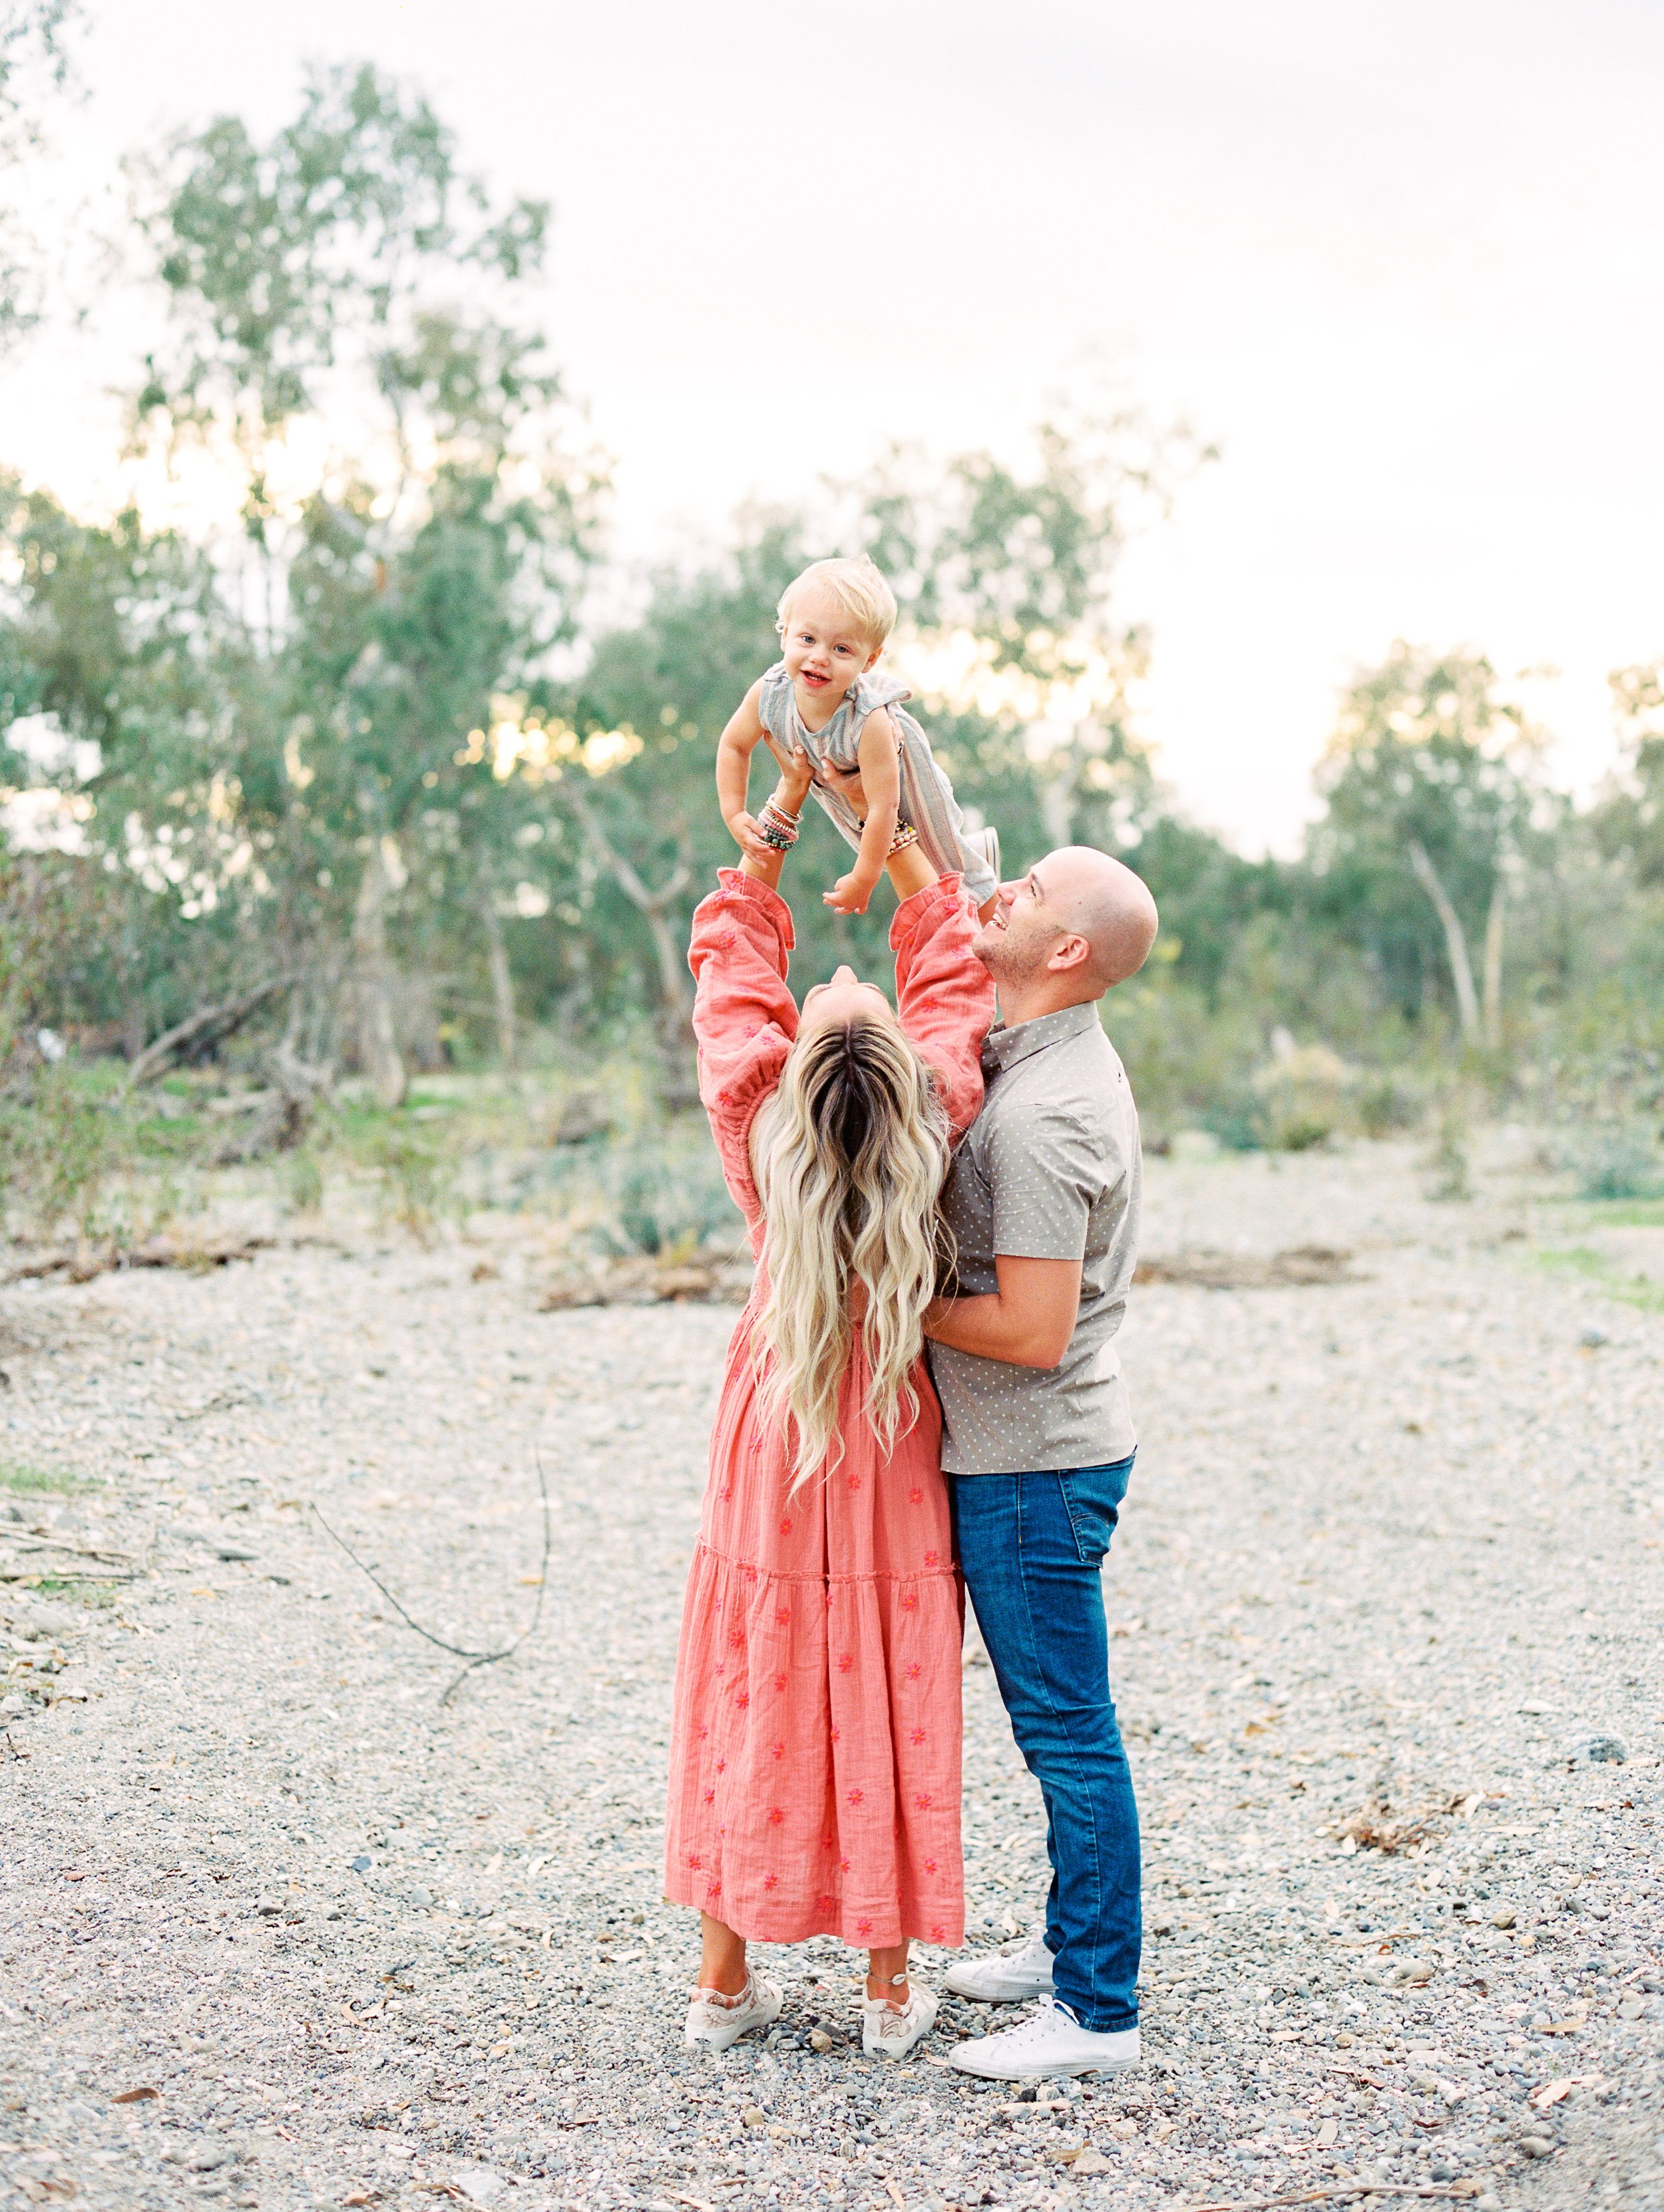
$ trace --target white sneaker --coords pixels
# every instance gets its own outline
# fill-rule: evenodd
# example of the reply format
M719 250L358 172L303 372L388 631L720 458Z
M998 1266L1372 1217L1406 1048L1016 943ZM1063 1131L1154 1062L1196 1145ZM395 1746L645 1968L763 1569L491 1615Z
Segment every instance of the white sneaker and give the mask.
M1139 2027L1114 2033L1093 2033L1080 2027L1072 2014L1054 1999L1015 2028L997 2035L960 2042L948 2055L951 2066L987 2079L1020 2081L1094 2073L1115 2073L1130 2069L1140 2062Z
M946 1975L946 1986L951 1992L981 2002L1000 2003L1023 2002L1049 1996L1054 1989L1053 1955L1040 1934L1014 1952L991 1954L956 1963Z
M866 2054L898 2061L907 2057L929 2033L938 2014L938 1999L933 1991L914 1981L911 1984L907 2004L900 2007L885 1999L864 1998L862 2009L863 2049Z
M772 2025L782 2011L783 1997L780 1989L766 1977L752 1970L744 1989L737 1997L730 1998L710 1988L695 1988L689 1992L690 2003L683 2036L686 2045L719 2051L726 2050L750 2031Z

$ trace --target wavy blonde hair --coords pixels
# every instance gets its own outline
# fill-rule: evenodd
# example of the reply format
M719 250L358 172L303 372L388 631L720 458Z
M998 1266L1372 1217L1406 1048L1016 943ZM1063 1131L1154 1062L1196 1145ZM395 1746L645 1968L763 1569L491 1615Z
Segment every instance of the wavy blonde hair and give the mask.
M950 1158L949 1126L926 1064L893 1021L862 1014L809 1032L792 1049L757 1143L757 1182L766 1215L762 1260L769 1290L752 1334L764 1415L789 1422L794 1432L794 1491L844 1445L835 1429L840 1386L858 1336L850 1294L858 1283L866 1294L858 1335L870 1370L869 1411L884 1451L919 1416L912 1370L923 1346L922 1316L935 1294L941 1248L937 1203Z

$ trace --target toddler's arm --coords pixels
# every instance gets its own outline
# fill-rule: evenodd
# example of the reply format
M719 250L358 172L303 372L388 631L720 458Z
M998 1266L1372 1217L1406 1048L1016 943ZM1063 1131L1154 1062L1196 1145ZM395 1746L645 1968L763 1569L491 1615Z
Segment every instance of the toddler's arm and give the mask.
M900 807L901 788L897 732L890 714L881 708L867 716L858 744L859 773L867 811L854 867L824 896L824 902L839 913L863 913L883 872L896 829Z
M726 823L749 860L766 861L772 851L761 836L756 821L746 808L750 757L766 734L757 708L762 679L751 688L721 733L716 751L716 778L719 803Z

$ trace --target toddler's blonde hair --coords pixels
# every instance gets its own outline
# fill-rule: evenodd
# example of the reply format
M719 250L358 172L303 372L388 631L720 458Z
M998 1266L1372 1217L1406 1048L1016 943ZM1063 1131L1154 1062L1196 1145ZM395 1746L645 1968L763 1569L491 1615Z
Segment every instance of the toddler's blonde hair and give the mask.
M898 620L896 601L889 583L871 557L864 555L855 558L829 558L813 562L787 586L777 605L777 627L783 634L791 602L805 586L821 586L827 590L857 623L871 646L883 647Z

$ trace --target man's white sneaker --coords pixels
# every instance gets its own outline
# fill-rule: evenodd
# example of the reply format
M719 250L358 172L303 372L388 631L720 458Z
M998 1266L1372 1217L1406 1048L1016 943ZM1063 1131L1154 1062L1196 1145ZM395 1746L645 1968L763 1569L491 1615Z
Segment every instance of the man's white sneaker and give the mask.
M1140 2062L1139 2031L1136 2027L1116 2033L1093 2033L1080 2027L1072 2013L1054 2000L1017 2027L1000 2034L962 2042L947 2055L952 2066L987 2079L1020 2081L1093 2073L1114 2073L1130 2069Z
M863 2051L867 2054L897 2060L906 2057L929 2033L936 2020L939 2002L934 1992L915 1982L911 1984L906 2006L898 2007L886 1999L863 1999Z
M752 2030L770 2026L780 2016L783 2005L783 1993L771 1980L753 1970L743 1992L731 1999L709 1988L696 1988L689 1991L690 2003L683 2038L688 2045L724 2051Z
M1013 1952L991 1954L955 1964L946 1977L946 1987L956 1994L985 2002L1017 2002L1049 1996L1053 1990L1053 1955L1040 1934Z

